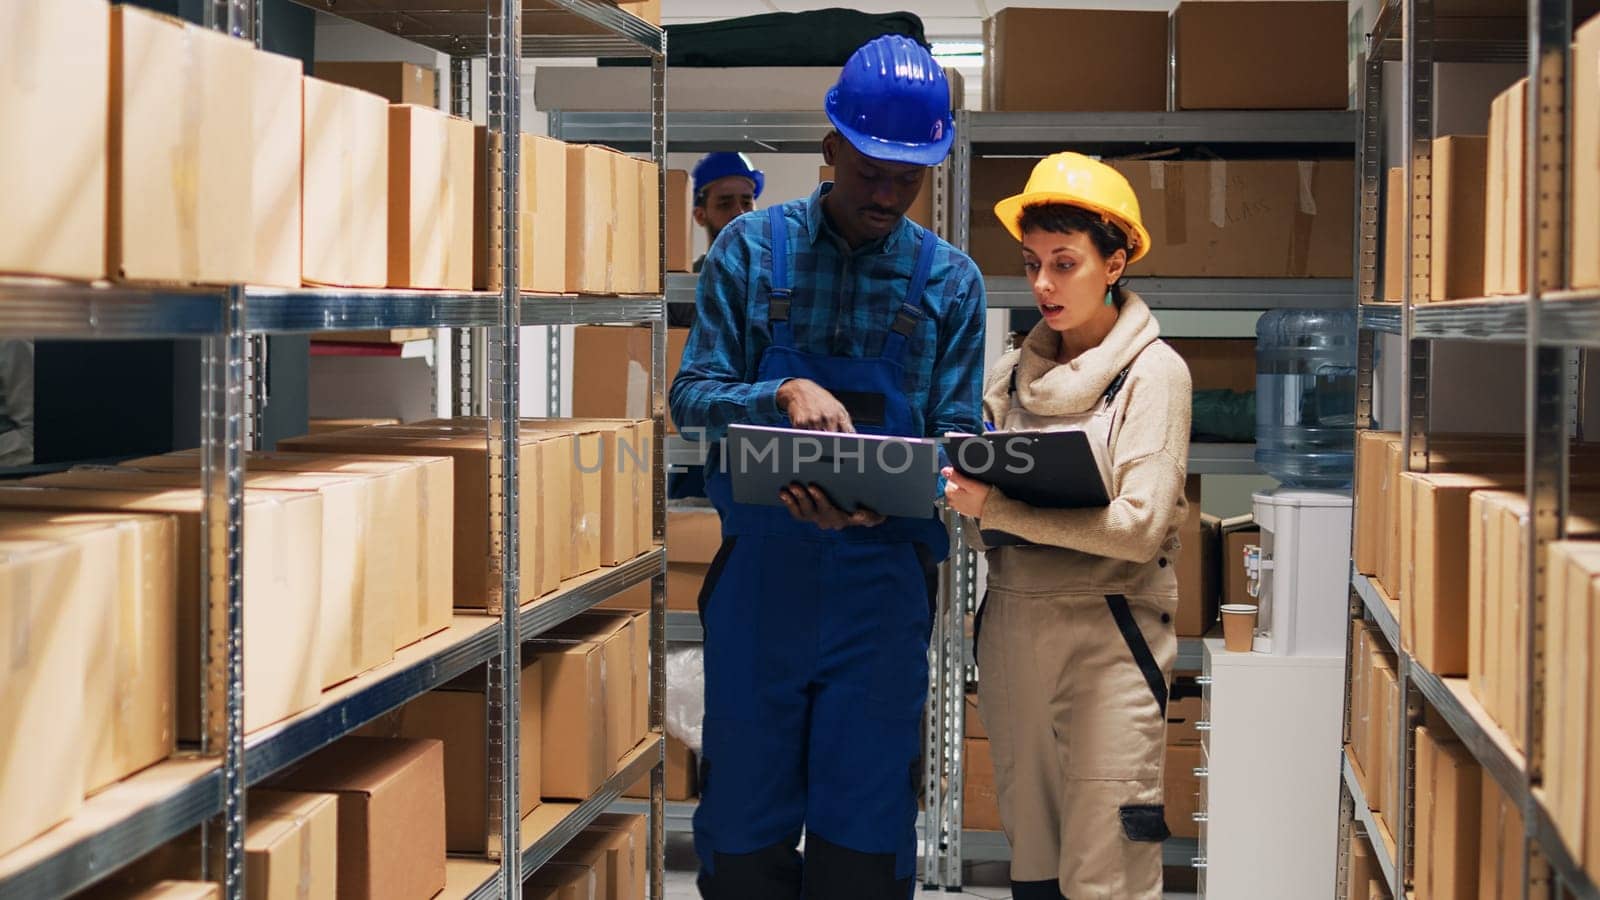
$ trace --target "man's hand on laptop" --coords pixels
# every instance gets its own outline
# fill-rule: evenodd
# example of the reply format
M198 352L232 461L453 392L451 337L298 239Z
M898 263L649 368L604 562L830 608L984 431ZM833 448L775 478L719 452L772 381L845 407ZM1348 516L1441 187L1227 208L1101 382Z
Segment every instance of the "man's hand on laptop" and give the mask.
M855 430L848 411L834 395L813 381L806 379L789 379L778 389L776 398L779 408L786 413L795 428L818 431L851 433Z

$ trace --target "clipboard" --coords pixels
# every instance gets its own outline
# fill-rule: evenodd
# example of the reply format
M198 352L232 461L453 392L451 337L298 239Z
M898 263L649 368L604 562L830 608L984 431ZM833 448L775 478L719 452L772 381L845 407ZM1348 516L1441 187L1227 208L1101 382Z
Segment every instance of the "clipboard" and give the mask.
M1110 474L1102 452L1098 452L1085 431L1076 428L1050 431L995 432L977 435L951 437L947 450L953 468L970 478L1001 489L1007 496L1037 508L1078 509L1108 506L1111 497Z
M729 428L720 463L729 474L735 502L781 507L780 490L794 483L817 485L841 511L852 512L863 507L885 516L925 518L932 514L938 489L939 466L938 443L932 439L826 432L734 424Z

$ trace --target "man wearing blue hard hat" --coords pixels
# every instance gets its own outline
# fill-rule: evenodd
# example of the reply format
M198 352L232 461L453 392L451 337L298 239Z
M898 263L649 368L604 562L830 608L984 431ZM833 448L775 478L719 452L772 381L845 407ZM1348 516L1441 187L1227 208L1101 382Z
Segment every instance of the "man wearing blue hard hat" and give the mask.
M772 505L737 503L715 446L707 470L707 492L721 514L724 538L700 594L706 677L700 804L694 818L700 889L706 900L900 900L912 896L922 725L937 564L949 552L946 532L936 515L902 518L837 508L814 486L791 484ZM719 442L733 423L922 437L978 430L985 297L980 274L969 258L904 215L955 139L946 75L919 43L889 35L858 48L825 101L834 129L824 140L824 157L837 176L806 198L742 216L723 230L705 260L697 296L698 314L669 397L679 431Z
M695 222L706 230L709 243L713 243L724 228L741 215L753 211L765 185L764 173L755 167L742 152L718 152L705 155L692 170L692 185L694 204L693 214ZM704 263L704 255L694 262L693 271L700 272Z

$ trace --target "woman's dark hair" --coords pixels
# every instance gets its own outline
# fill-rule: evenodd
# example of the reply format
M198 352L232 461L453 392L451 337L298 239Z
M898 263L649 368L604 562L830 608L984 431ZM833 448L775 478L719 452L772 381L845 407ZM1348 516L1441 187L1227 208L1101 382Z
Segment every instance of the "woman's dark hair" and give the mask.
M1084 233L1104 259L1108 259L1120 249L1131 256L1128 237L1120 227L1099 214L1074 205L1062 203L1042 203L1025 206L1019 218L1019 230L1024 234L1036 230L1060 234ZM1125 279L1120 279L1113 287L1115 305L1120 309L1124 302Z

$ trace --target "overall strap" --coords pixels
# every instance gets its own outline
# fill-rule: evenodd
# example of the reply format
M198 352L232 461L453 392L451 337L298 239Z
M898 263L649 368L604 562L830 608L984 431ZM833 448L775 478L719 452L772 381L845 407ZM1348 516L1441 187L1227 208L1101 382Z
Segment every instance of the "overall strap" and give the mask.
M908 341L924 317L921 302L933 267L938 241L932 232L918 227L920 248L905 300L898 311L884 345L882 357L898 363L902 361L907 351Z
M768 216L772 266L768 299L768 318L774 345L791 349L794 344L789 318L792 293L788 259L788 229L782 204L769 207Z
M1124 368L1112 381L1102 396L1102 400L1105 406L1110 406L1114 401L1127 380L1131 369L1131 364Z

